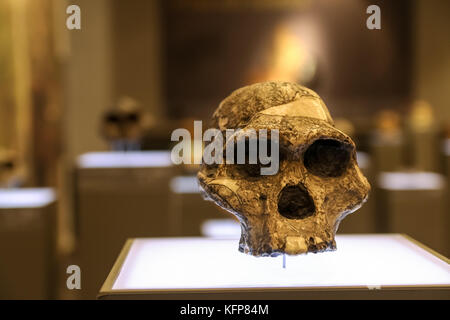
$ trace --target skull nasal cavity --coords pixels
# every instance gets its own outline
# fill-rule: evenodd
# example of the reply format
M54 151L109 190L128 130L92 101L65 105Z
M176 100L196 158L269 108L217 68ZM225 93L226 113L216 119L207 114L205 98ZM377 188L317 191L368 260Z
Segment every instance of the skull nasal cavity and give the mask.
M343 174L347 170L351 157L352 145L331 139L319 139L314 142L306 151L304 155L304 164L307 170L316 176L327 177L337 177Z
M281 215L287 218L292 219L303 219L310 216L314 214L315 210L315 206L313 200L309 194L307 190L303 185L299 184L294 186L285 186L281 191L278 198L278 210Z

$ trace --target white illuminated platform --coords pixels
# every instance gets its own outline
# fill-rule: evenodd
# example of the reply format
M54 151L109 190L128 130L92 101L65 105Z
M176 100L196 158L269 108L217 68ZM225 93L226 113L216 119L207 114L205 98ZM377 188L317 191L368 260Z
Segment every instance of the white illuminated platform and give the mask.
M35 208L39 208L44 207L54 202L56 199L55 191L51 188L23 188L21 189L0 189L0 209L12 209Z
M374 298L378 299L401 298L450 298L450 268L448 260L417 242L405 235L343 235L337 236L338 251L296 256L286 256L286 268L282 267L282 256L274 258L257 258L237 252L238 239L224 240L204 238L145 238L128 240L98 296L101 299L195 299L285 299Z
M129 152L109 152L93 152L80 155L77 160L77 164L79 168L90 169L115 168L137 168L160 167L170 167L172 164L170 153L170 151L151 151Z

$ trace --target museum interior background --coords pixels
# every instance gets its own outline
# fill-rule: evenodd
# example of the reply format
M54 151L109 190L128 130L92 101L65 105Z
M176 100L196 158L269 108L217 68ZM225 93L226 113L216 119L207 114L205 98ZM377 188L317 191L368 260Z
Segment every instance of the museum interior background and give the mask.
M172 145L170 134L176 128L193 129L193 120L207 121L220 101L234 90L248 84L269 80L283 80L297 82L313 89L324 99L338 127L354 139L358 147L358 161L372 185L372 193L367 205L343 221L338 233L405 233L444 255L450 256L449 216L450 138L450 44L448 37L450 1L288 0L159 1L139 0L0 0L0 298L94 298L106 277L126 238L169 236L231 236L236 230L232 216L202 199L195 185L196 165L173 166L166 157ZM71 291L66 288L67 265L81 265L84 289ZM372 3L381 7L382 30L368 30L366 9ZM68 30L66 9L72 3L81 7L81 30ZM126 147L134 158L120 157Z

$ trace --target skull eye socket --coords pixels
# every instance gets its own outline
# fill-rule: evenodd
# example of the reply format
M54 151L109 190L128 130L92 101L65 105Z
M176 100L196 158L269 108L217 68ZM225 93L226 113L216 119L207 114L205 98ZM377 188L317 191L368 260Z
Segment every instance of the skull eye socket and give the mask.
M307 170L316 176L325 177L337 177L342 175L347 169L349 165L353 148L350 144L332 139L318 139L310 146L308 148L304 154L304 164Z
M281 191L278 198L278 210L281 215L289 219L303 219L313 215L315 211L315 207L314 202L307 190L302 184L291 186L285 186Z
M285 159L285 151L281 149L278 141L269 139L250 139L247 137L242 141L245 146L245 152L244 159L239 160L244 160L243 164L238 162L238 143L234 143L234 157L233 162L236 170L241 176L246 177L250 177L255 178L261 176L261 168L267 167L271 167L271 161L275 161L274 156L272 149L272 142L276 147L278 151L278 161L281 161ZM261 152L260 148L262 145L266 145L266 156L271 159L269 163L261 163L260 152ZM257 163L250 163L251 155L253 155L253 162ZM224 153L224 158L226 158L226 150Z
M259 149L259 139L252 139L250 144L250 139L246 138L245 141L245 158L244 163L238 163L238 151L237 142L234 146L234 163L238 172L243 176L254 177L259 177L261 174L261 167L264 166L260 163L258 155ZM256 163L250 163L251 152L256 159Z

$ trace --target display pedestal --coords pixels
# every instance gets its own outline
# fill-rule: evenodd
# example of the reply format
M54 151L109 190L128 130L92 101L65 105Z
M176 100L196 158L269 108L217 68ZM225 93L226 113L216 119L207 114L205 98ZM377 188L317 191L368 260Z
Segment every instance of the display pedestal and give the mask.
M447 177L447 182L448 190L447 190L450 197L450 139L446 139L444 142L443 146L443 150L444 160L443 159L444 165L444 171ZM450 205L450 200L449 203Z
M56 297L56 272L56 201L53 189L47 188L26 188L22 189L0 189L0 299L52 299Z
M85 154L79 157L76 170L76 185L77 223L80 247L81 265L83 272L83 298L94 299L97 293L115 260L117 254L126 239L133 237L159 237L171 235L170 224L174 219L170 216L169 203L169 183L176 171L172 164L169 151L148 151L146 152L102 152Z
M365 299L450 298L450 268L447 259L443 257L406 236L393 234L394 235L342 235L337 237L338 251L332 252L294 256L286 256L286 268L283 268L283 257L271 258L257 258L237 252L238 240L222 240L203 238L175 238L131 239L127 241L121 253L98 295L98 299L327 299L334 298Z
M216 205L211 201L205 201L201 195L200 192L196 176L177 176L171 180L170 185L171 190L170 199L171 217L174 217L172 224L175 236L188 236L193 237L202 235L201 225L205 222L214 219L219 219L230 218L233 216L223 209Z
M430 172L388 172L380 174L378 179L377 202L377 215L379 228L379 232L398 233L405 233L437 251L447 256L450 254L450 250L449 243L450 239L448 231L449 222L448 209L446 208L447 200L446 180L444 176Z

